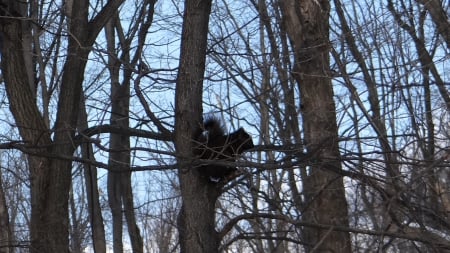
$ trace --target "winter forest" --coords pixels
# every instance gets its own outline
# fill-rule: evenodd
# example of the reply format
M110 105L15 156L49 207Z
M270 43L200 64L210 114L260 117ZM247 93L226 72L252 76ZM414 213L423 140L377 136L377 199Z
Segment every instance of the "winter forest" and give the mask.
M187 0L183 1L129 0L0 0L0 253L176 253L180 253L415 252L450 252L450 6L447 0L237 0Z

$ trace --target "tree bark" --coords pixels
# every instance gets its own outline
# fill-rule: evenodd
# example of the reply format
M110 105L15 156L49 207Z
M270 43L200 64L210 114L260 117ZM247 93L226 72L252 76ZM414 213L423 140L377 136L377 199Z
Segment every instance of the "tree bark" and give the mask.
M27 76L27 70L23 67L26 66L24 59L22 43L22 23L17 19L11 18L5 22L1 22L2 42L2 71L5 81L5 86L10 104L10 109L14 117L20 133L25 143L27 143L30 151L41 153L51 153L51 142L50 134L38 109L35 103L35 97L27 79L22 77ZM51 176L50 163L49 159L32 156L28 156L28 160L31 178L31 204L32 206L30 234L31 240L31 252L52 252L53 247L60 248L55 245L65 244L66 247L60 252L68 252L68 236L67 217L57 217L56 209L60 210L67 206L67 200L60 202L46 202L51 199L54 201L55 195L51 188L56 186L50 186ZM14 5L11 0L7 4L11 8L10 13L5 14L15 13ZM47 233L52 226L55 232L52 236ZM55 219L50 221L50 217Z
M93 251L96 253L106 253L106 239L100 203L97 179L97 168L90 164L83 164L86 192L88 207L88 215L91 226L91 233ZM87 114L84 99L80 100L80 112L78 122L78 129L88 129ZM80 146L82 158L95 162L93 148L91 143L87 143Z
M134 209L134 201L131 184L130 157L130 136L111 132L110 137L110 148L114 151L110 153L109 160L109 165L111 169L108 173L108 197L113 217L113 247L115 252L123 252L123 215L125 215L126 222L133 252L139 253L143 252L143 241L138 227L136 221ZM122 82L119 81L121 64L130 62L130 47L129 42L120 41L123 52L120 58L116 55L115 42L115 29L121 31L119 18L117 13L106 26L107 45L109 54L108 60L111 79L111 125L121 127L125 129L129 127L130 93L130 71L126 68ZM124 37L124 34L119 34L118 37ZM136 63L130 63L132 67Z
M443 5L442 1L436 0L415 0L419 3L422 4L425 8L430 14L433 21L437 27L439 33L447 44L447 48L450 48L450 20L444 9L442 5Z
M218 234L215 229L215 203L220 193L221 189L219 185L213 184L202 178L192 164L193 157L192 146L195 130L201 126L202 118L202 99L203 77L205 69L205 63L209 17L211 9L211 0L186 0L185 4L178 78L176 87L175 130L175 143L179 168L178 171L183 204L178 219L178 224L181 253L211 253L218 252L219 244Z
M0 170L0 229L0 253L9 253L13 252L12 239L11 229L9 223L9 219L8 208L6 202L5 192L3 187L2 178L2 174Z
M88 12L89 4L88 0L74 1L71 7L67 56L63 70L55 124L52 129L46 124L36 104L36 91L29 85L36 82L23 78L29 76L29 71L25 60L27 51L23 44L25 34L29 33L30 26L22 23L31 21L20 14L17 0L2 1L0 29L2 40L2 70L5 80L5 85L12 112L20 134L25 144L30 171L31 183L31 208L30 235L31 241L30 252L34 253L49 252L69 252L69 233L68 204L71 176L72 162L67 160L46 158L50 155L68 157L72 156L75 149L72 141L76 129L84 72L90 48L108 16L111 9L117 8L123 0L110 1L95 18L92 22L88 22Z
M333 92L329 70L329 25L328 21L330 8L328 1L322 0L316 1L312 0L299 2L293 1L280 1L287 31L294 48L295 64L292 74L298 83L301 97L304 136L308 152L321 151L317 158L321 161L310 166L307 177L303 179L306 206L303 215L303 220L327 225L348 227L348 214L343 181L342 177L333 171L341 170L336 118L336 112L333 97ZM306 226L303 231L306 252L351 252L350 233L331 230L325 230Z

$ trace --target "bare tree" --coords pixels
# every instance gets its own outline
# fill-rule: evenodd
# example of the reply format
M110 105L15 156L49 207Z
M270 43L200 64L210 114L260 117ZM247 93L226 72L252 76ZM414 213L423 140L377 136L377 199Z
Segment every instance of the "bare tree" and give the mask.
M104 222L100 201L97 177L97 168L92 164L84 162L83 167L85 182L89 221L91 226L91 230L92 246L95 253L106 253L106 240ZM85 100L82 98L80 102L80 116L79 114L77 129L87 129L88 127L87 109L85 104ZM84 144L80 145L80 150L81 156L90 162L95 163L95 159L93 149L93 145L89 142Z
M111 247L116 253L130 249L136 252L309 252L331 250L338 252L445 252L450 250L449 235L449 135L448 36L447 3L443 1L245 1L86 1L0 1L1 82L0 89L0 139L2 178L0 196L0 224L11 229L0 231L0 249L18 252L104 252ZM244 127L259 145L236 161L208 161L196 159L193 145L208 138L201 120L209 114L222 118L228 129ZM229 180L210 182L199 167L212 168L235 166L239 169Z
M31 223L31 252L69 252L68 219L68 205L71 176L71 160L51 158L49 156L71 157L75 149L72 141L75 134L83 79L84 70L89 52L89 48L94 42L97 35L114 9L118 8L122 1L111 1L104 8L90 23L88 19L89 1L76 1L68 6L70 19L69 30L68 52L62 76L57 113L54 127L50 129L41 114L36 103L36 90L29 86L36 81L21 77L29 77L29 64L26 64L27 52L23 45L23 37L29 32L31 20L27 19L26 11L27 3L12 1L2 1L2 20L1 24L2 34L2 70L10 103L10 108L25 144L23 150L29 154L28 159L31 177L31 202L32 206Z
M444 9L443 3L438 0L427 0L429 1L421 0L420 0L415 1L423 5L424 7L430 14L434 23L436 24L438 32L443 38L447 45L447 48L450 48L450 22L446 13Z
M209 17L211 9L211 0L194 1L188 0L185 3L180 60L176 90L175 119L175 146L177 151L178 171L182 201L182 205L178 220L178 228L181 253L218 252L219 246L219 238L215 228L215 203L221 192L219 185L210 184L203 179L197 170L193 166L193 142L196 131L202 124L202 103L203 79L205 68L205 63Z
M338 174L342 167L334 162L340 160L338 141L338 133L329 66L329 26L327 21L330 6L328 1L304 1L300 3L292 1L280 3L285 17L287 32L293 45L295 58L295 65L292 73L297 80L301 96L303 124L307 152L316 152L320 150L319 159L323 158L320 163L311 165L309 174L303 180L306 203L304 217L305 221L338 226L348 226L348 218L347 205L342 177ZM303 238L307 243L306 252L321 251L328 251L351 252L350 239L349 233L313 228L303 228Z
M156 1L149 0L142 3L135 21L130 29L128 37L124 33L121 21L117 12L106 26L107 47L108 55L108 68L111 78L111 126L116 126L124 129L129 128L131 79L133 72L138 71L141 75L144 70L142 66L137 69L133 69L138 63L143 64L141 57L146 37L147 31L152 23L154 6ZM111 143L109 148L114 151L109 154L108 191L108 198L111 209L113 220L113 248L115 253L123 252L123 226L122 217L125 216L128 232L132 247L133 252L143 252L143 241L136 219L131 179L130 136L124 135L120 133L110 133L110 139ZM131 43L134 35L137 34L138 47L134 51L134 55L131 55ZM120 56L116 51L116 38L118 37L122 52ZM124 67L124 73L120 76L120 66ZM119 80L122 75L122 81Z
M441 107L448 108L448 92L441 77L441 70L435 66L434 62L439 61L435 54L440 51L442 43L431 38L432 43L424 43L425 34L435 34L430 31L424 32L428 22L426 13L421 6L414 3L403 1L398 2L388 1L386 8L380 9L363 7L358 5L343 5L339 1L335 1L340 26L335 40L344 42L336 47L332 52L337 68L350 97L351 110L344 109L354 123L352 128L356 138L344 142L357 142L357 154L348 165L355 170L373 178L368 180L358 180L361 189L354 199L364 204L364 209L355 205L355 210L367 210L359 215L350 215L356 224L365 223L364 219L369 219L374 229L392 232L388 241L383 233L369 242L356 239L357 248L376 247L386 250L411 252L448 250L448 242L432 231L438 219L440 224L449 224L443 214L445 201L433 194L442 189L442 184L438 178L443 176L441 168L443 164L441 142L435 124L441 124L436 119ZM368 146L374 145L374 141L378 142L377 149L378 153L366 152ZM420 232L410 222L414 220L421 224ZM436 107L433 101L440 96L443 102ZM373 129L368 136L362 129L369 126ZM409 46L416 49L417 54L404 49ZM341 49L342 44L349 49L350 54ZM365 27L356 31L350 27ZM365 13L364 17L358 14L355 18L354 13ZM347 109L346 102L342 101L342 107ZM405 120L400 116L407 112ZM359 65L355 72L354 63ZM368 43L372 38L376 43ZM433 184L436 188L428 190ZM436 84L436 88L432 88L432 83ZM434 206L432 212L428 206ZM359 120L356 115L363 115ZM375 177L380 182L372 181ZM364 92L369 94L366 98Z

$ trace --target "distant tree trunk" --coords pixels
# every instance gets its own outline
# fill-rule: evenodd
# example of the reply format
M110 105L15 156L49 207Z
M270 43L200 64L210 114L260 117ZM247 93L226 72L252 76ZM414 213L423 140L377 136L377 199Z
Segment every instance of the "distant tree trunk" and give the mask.
M123 252L123 244L122 240L123 236L123 215L125 215L127 226L132 248L135 253L143 252L143 241L138 227L136 221L134 210L134 204L131 183L130 158L130 143L129 136L111 133L110 138L110 147L112 151L109 158L108 187L108 197L113 217L113 247L115 253ZM130 87L129 83L123 84L113 81L112 86L112 106L111 125L127 128L129 124L128 112L129 108L129 91Z
M304 136L308 152L318 152L319 163L311 165L307 177L303 179L306 206L303 215L303 220L331 226L329 230L307 227L303 228L303 237L305 244L306 252L351 252L350 233L333 231L332 226L338 226L348 227L348 213L342 176L332 171L341 170L341 164L338 143L338 135L336 119L336 112L333 97L333 92L329 70L329 26L328 22L330 7L329 2L325 0L292 1L280 1L288 34L293 45L296 64L293 70L293 75L297 81L301 95L302 112Z
M113 150L109 155L108 165L109 169L107 178L108 200L112 215L112 226L113 248L113 253L119 253L123 252L123 223L122 202L123 186L121 177L127 177L130 162L129 151L130 145L129 136L122 135L115 133L110 133L110 149ZM129 87L121 86L119 79L120 64L118 59L115 59L114 21L110 20L106 26L106 33L107 45L109 53L108 62L108 66L111 82L111 116L110 125L129 127L128 113L129 107Z
M125 215L128 231L133 252L138 253L143 253L143 241L135 218L133 194L132 193L130 163L130 137L125 135L114 133L110 133L110 146L111 150L108 163L111 170L108 173L108 196L113 218L113 248L115 253L123 252L123 215ZM121 84L119 80L121 62L130 62L130 52L129 45L122 45L123 53L120 59L115 55L115 35L114 31L116 26L120 24L119 18L116 14L106 26L106 31L108 51L110 52L108 60L111 79L111 125L125 128L129 128L130 79L128 74L124 74L124 79Z
M178 224L181 253L211 253L218 252L219 240L215 227L215 204L221 190L219 186L207 182L200 177L197 170L193 168L192 163L193 154L192 149L192 141L194 137L195 129L199 128L202 121L202 92L208 29L209 17L211 9L211 0L186 0L185 4L181 46L181 52L178 77L176 88L175 129L175 143L178 161L181 193L183 203L179 215Z
M84 170L84 174L86 189L86 194L88 206L88 215L91 226L91 237L93 242L92 246L95 253L106 253L106 249L105 232L100 204L98 187L97 178L97 172L96 167L90 164L85 163L83 166ZM85 103L83 98L80 102L80 112L78 122L78 129L87 129L88 127L87 116ZM94 155L92 145L90 142L80 146L81 150L81 154L82 158L94 162Z
M119 152L119 150L124 150L129 149L129 137L118 134L112 133L110 135L110 146L112 150L118 150L115 152L111 152L109 156L109 168L107 184L108 184L108 199L112 214L113 240L113 252L118 253L123 252L123 224L122 201L122 196L124 191L121 177L127 177L129 173L129 153L126 151ZM111 123L114 125L124 125L128 123L128 118L124 119L123 114L115 115L120 112L118 98L114 99L112 94L112 108ZM121 94L120 84L114 83L111 85L116 87L111 89L115 95Z
M9 225L9 221L8 208L6 204L5 192L3 187L1 171L0 172L0 229L0 253L9 253L13 252L11 230Z
M69 202L70 218L71 222L70 231L70 249L71 253L83 253L82 243L83 241L83 227L84 225L77 215L77 206L74 194L74 190L72 186L69 195Z

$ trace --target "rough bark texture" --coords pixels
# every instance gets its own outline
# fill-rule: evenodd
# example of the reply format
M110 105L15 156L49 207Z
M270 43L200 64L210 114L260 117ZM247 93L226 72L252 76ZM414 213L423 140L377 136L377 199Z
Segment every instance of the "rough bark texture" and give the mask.
M31 230L32 246L32 252L69 252L69 247L68 228L69 224L68 217L68 200L71 181L71 173L72 163L66 160L52 159L47 166L40 166L32 172L32 177L35 176L37 183L32 188L32 193L35 197L32 200L33 209L32 212L32 226ZM86 37L88 1L80 1L73 5L73 13L77 14L72 16L71 24L77 24L70 26L72 36L69 38L68 49L69 54L63 70L63 74L58 103L58 110L54 128L55 132L51 153L72 157L75 147L70 144L75 132L77 122L79 102L82 90L83 75L88 53L87 49L79 42L84 42ZM41 184L45 185L45 188L40 188Z
M20 133L24 141L28 144L29 152L42 153L51 153L51 145L52 143L48 129L44 122L36 105L33 92L30 87L27 79L22 77L27 76L27 70L24 68L25 64L22 43L22 29L21 21L15 19L11 19L6 22L2 22L2 72L5 79L5 86L10 104L10 109L13 114ZM57 249L61 252L68 252L68 234L67 205L67 197L65 200L56 202L57 195L64 191L68 194L68 189L60 189L61 185L51 185L51 181L56 182L59 178L51 179L52 176L56 177L60 176L57 172L50 169L51 164L49 159L29 155L28 160L30 169L31 181L31 202L32 208L30 233L31 237L31 252L55 252L52 250ZM49 233L50 227L54 233Z
M50 252L69 252L69 236L68 203L71 180L72 161L61 159L51 159L48 155L67 157L72 156L75 149L72 141L76 128L85 66L90 47L112 11L118 7L123 0L110 1L95 18L92 22L88 22L88 12L89 4L87 0L74 1L72 6L67 6L71 9L70 16L67 57L63 70L55 124L51 129L45 122L36 104L35 91L30 85L36 81L27 79L31 70L27 69L26 59L28 59L27 50L23 45L25 35L29 33L30 25L23 24L30 21L26 18L22 18L20 3L26 3L13 0L0 2L0 30L2 41L1 47L2 59L2 73L4 77L6 90L10 104L10 109L13 115L20 134L25 144L31 176L31 206L30 235L31 239L30 252L35 253Z
M5 192L3 187L1 171L0 172L0 229L0 253L8 253L13 252L11 230L9 225L9 221L8 208L6 203Z
M317 152L319 163L311 165L307 176L303 180L305 198L307 205L303 213L303 221L336 226L348 227L348 216L347 205L342 177L332 171L341 170L335 109L331 79L329 75L329 26L328 22L330 6L328 1L323 0L319 1L281 1L287 31L294 48L296 62L293 73L298 83L301 97L304 137L309 152ZM306 252L351 252L350 235L346 232L340 232L309 227L304 227L303 232Z
M183 204L179 215L178 224L181 253L211 253L218 252L219 244L218 234L215 230L215 203L220 193L220 186L211 183L199 176L198 170L192 167L191 161L193 157L192 142L195 130L200 127L202 120L202 87L205 64L209 16L211 9L211 0L205 0L197 1L193 0L186 0L185 5L179 73L176 88L176 101L175 140L179 169L179 177Z

